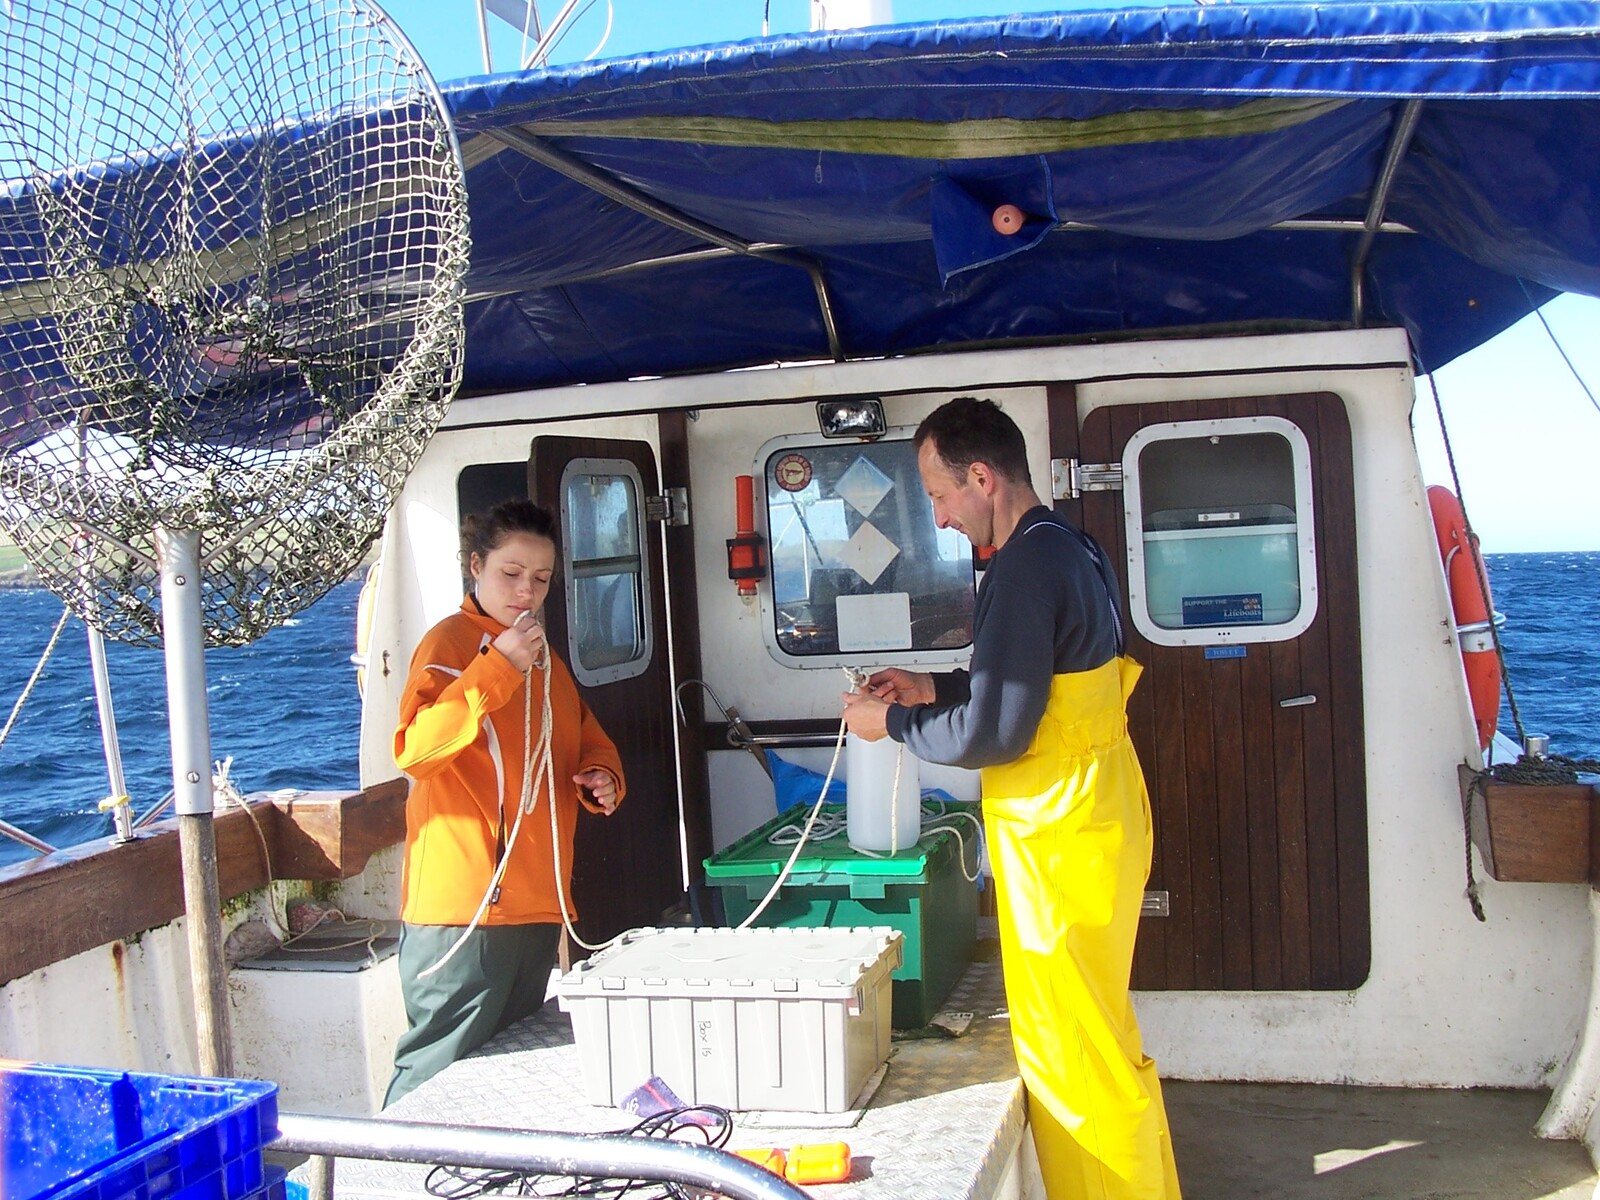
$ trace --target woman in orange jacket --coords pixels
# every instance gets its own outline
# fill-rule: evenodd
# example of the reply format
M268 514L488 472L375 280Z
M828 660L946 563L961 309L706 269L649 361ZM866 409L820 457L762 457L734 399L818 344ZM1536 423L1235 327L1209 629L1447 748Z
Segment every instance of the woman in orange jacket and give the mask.
M553 966L564 915L575 917L570 898L571 865L578 806L609 817L625 794L618 752L581 699L569 670L546 645L541 611L557 566L552 515L527 501L512 501L463 522L461 555L474 584L459 610L429 630L413 656L394 741L395 763L415 780L407 804L399 961L409 1027L399 1041L386 1105L542 1005ZM549 672L550 742L555 796L526 759L541 747L545 672ZM553 802L559 835L554 856L549 805Z

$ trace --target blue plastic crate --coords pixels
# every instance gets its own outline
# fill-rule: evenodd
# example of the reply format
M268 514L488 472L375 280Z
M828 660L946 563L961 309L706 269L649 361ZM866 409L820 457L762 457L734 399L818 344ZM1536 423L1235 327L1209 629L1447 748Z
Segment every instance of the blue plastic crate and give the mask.
M277 1135L277 1085L265 1082L139 1074L81 1068L0 1064L0 1200L282 1200L282 1176L265 1168L261 1149Z

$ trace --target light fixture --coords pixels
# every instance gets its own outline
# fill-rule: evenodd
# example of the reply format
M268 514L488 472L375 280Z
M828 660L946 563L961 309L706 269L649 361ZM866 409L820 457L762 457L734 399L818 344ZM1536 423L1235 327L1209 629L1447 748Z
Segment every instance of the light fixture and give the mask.
M883 436L887 428L882 403L878 398L855 398L817 401L817 409L820 432L824 438L855 438L869 441Z

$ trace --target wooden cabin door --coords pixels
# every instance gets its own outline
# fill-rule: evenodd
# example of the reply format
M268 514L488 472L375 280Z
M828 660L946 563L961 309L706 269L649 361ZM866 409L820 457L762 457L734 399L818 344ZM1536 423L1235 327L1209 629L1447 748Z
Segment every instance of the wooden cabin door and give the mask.
M1315 616L1297 637L1227 647L1153 644L1129 621L1129 651L1146 669L1130 703L1130 728L1151 789L1157 846L1133 972L1134 988L1152 990L1282 990L1355 988L1367 978L1370 954L1366 795L1351 437L1344 403L1332 394L1100 407L1083 420L1077 451L1082 463L1117 464L1136 432L1165 423L1259 416L1285 418L1303 433L1309 448L1317 591ZM1124 604L1130 604L1126 490L1084 491L1078 511L1061 506L1103 544L1120 571ZM1075 406L1055 404L1057 418L1075 419Z
M683 900L684 888L676 744L673 727L664 561L659 525L647 512L647 501L660 495L654 453L645 441L543 436L534 438L528 469L528 495L558 516L561 543L559 575L546 603L546 624L551 643L572 669L582 696L618 748L627 780L627 799L610 819L581 811L577 829L572 894L581 916L577 928L586 941L598 942L630 927L660 924L663 913Z

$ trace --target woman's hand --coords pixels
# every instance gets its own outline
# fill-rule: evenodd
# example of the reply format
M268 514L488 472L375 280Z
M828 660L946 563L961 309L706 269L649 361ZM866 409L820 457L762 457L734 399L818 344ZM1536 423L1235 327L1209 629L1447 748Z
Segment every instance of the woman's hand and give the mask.
M524 612L493 641L493 646L521 672L525 674L535 665L544 663L546 654L546 640L543 625L537 616Z
M896 668L887 668L877 672L868 678L867 689L870 694L891 704L911 705L918 704L933 704L936 700L933 675Z
M595 768L572 776L574 783L589 793L592 799L607 817L615 811L618 802L618 790L616 778L608 771L602 768Z

